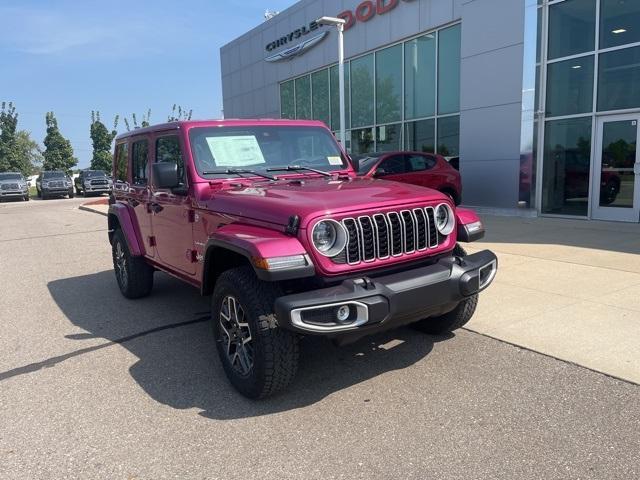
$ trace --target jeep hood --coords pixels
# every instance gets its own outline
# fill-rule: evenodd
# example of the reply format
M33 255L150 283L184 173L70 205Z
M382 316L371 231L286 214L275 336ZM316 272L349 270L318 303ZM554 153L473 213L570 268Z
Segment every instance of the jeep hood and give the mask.
M305 178L302 183L284 180L274 183L258 182L246 187L234 187L210 192L201 191L201 203L203 207L226 215L248 218L285 226L293 215L300 215L302 229L312 219L320 216L373 211L381 208L422 203L426 204L446 200L446 196L435 190L407 184L368 178L354 178L347 180L331 180L324 178Z

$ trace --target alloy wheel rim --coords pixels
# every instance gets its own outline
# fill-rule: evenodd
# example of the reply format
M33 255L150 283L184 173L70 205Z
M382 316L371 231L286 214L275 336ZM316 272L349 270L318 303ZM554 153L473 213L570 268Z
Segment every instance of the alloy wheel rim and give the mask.
M251 331L247 321L245 311L235 297L231 296L226 296L223 300L219 314L219 320L220 332L222 336L222 341L228 361L235 371L244 376L248 375L253 367L254 359L253 345Z
M116 265L118 272L118 277L120 281L123 288L127 288L127 273L126 275L127 262L124 250L120 242L116 242Z

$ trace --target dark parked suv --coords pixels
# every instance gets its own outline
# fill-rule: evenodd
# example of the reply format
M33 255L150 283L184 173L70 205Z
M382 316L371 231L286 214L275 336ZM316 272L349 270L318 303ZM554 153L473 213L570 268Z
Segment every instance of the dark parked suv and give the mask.
M44 171L37 177L36 184L37 194L39 198L46 199L53 197L67 196L70 198L74 198L74 192L71 180L65 172L59 171Z
M28 202L29 198L28 185L26 180L21 173L5 172L7 173L0 173L0 201L7 199L22 199Z
M112 180L108 177L104 171L98 170L84 170L79 173L79 176L75 178L75 186L76 194L87 196L91 194L95 194L100 195L104 193L110 193L112 189Z

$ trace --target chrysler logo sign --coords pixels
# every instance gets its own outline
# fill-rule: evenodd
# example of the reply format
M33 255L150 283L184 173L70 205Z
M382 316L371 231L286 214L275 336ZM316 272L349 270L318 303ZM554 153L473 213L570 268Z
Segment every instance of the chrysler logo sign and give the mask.
M265 61L270 62L274 62L286 59L290 59L302 54L323 40L329 33L328 31L324 31L292 47L286 49L280 52L265 58Z
M364 0L353 11L347 10L338 14L337 17L345 19L345 31L351 28L358 22L362 23L367 22L377 15L382 15L387 13L399 6L400 0ZM326 38L328 31L324 31L278 53L269 56L264 59L268 62L274 62L293 58L302 54ZM266 45L267 52L272 52L281 47L286 46L301 38L322 28L316 21L314 21ZM408 2L413 0L403 0L401 1Z

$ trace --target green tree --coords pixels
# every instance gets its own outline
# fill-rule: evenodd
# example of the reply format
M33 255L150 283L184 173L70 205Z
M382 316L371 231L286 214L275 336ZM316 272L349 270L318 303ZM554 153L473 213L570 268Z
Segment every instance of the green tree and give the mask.
M132 122L129 122L128 118L124 117L125 128L126 126L127 131L131 131L131 126L132 124L134 129L145 128L150 126L150 121L151 111L152 110L148 109L146 115L142 115L142 119L139 125L137 121L137 117L135 113L132 114Z
M2 102L0 112L0 171L16 171L15 165L17 161L15 148L18 118L15 106L11 103Z
M17 130L18 120L18 116L15 106L11 103L2 102L0 110L0 171L7 171L20 172L26 176L31 175L41 162L42 160L41 150L37 143L31 139L29 132Z
M23 175L27 176L35 174L41 167L43 159L42 150L39 144L31 138L30 133L24 130L19 130L16 135L15 151L17 152L18 164L15 170L20 171Z
M111 148L113 141L117 134L117 127L120 116L115 116L113 130L109 131L100 118L100 112L92 111L90 131L90 135L93 145L93 156L91 162L91 169L96 170L102 170L109 173L112 169L113 160L111 152Z
M70 141L61 135L59 130L57 121L53 112L48 112L46 116L47 134L44 141L45 148L43 166L43 170L59 170L71 173L72 168L77 164L77 160L73 155L73 150Z
M168 117L167 122L187 121L191 120L193 111L192 109L188 110L184 109L180 106L174 104L171 112Z

